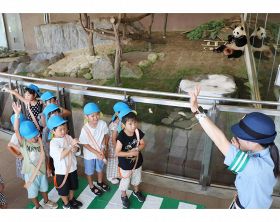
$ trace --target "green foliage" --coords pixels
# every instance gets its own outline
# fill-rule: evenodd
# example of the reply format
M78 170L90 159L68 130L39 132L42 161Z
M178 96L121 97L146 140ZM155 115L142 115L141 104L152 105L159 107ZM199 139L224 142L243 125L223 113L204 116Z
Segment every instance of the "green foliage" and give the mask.
M270 32L272 36L272 40L276 41L277 40L280 26L280 23L274 23L268 22L267 25L266 29L270 31L268 32Z
M204 38L216 39L221 29L225 27L225 24L223 20L214 20L207 23L203 24L199 26L193 30L187 33L186 32L186 37L191 40L198 40Z

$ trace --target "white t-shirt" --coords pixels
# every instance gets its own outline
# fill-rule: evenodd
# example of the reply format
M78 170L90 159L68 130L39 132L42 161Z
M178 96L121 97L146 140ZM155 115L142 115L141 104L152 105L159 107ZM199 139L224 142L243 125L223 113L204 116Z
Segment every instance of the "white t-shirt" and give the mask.
M67 135L66 134L67 139L67 141L65 137L63 138L53 138L50 142L50 155L53 159L55 170L55 174L64 175L66 174L68 163L68 156L62 159L60 159L63 149L71 149L71 147L70 146L73 140L71 136ZM73 171L77 170L77 161L75 156L74 153L70 152L72 153L68 155L72 155L72 162L69 173L73 172Z
M101 149L101 146L104 136L109 133L108 127L105 121L101 120L99 120L97 124L96 128L92 128L88 123L82 128L79 140L81 144L88 144L92 147L95 148L94 144L92 143L85 130L84 127L87 127L94 138L100 149ZM84 147L83 151L84 157L84 159L90 160L93 159L97 159L97 156L93 153Z
M18 139L16 135L16 133L14 133L11 138L10 141L10 143L12 143L18 147L19 149L20 145Z

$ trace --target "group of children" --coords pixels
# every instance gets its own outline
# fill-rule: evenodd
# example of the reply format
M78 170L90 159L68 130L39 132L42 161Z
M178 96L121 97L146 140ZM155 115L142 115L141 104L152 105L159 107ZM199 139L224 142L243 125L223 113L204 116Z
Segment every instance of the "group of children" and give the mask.
M63 202L63 209L78 209L84 205L74 197L74 193L78 188L77 160L76 161L77 152L80 148L79 143L83 148L84 168L89 187L95 196L99 196L110 190L109 185L104 182L103 175L104 166L106 165L106 172L107 180L113 184L120 183L119 186L123 208L129 208L129 200L126 193L130 183L134 186L134 190L132 194L141 202L145 202L145 197L139 190L139 185L141 182L141 175L143 159L141 152L145 148L144 134L141 130L137 128L137 114L125 102L118 102L113 106L114 114L108 128L105 121L101 120L102 114L98 105L92 102L88 103L84 106L83 111L85 118L85 123L77 140L68 135L67 120L62 118L72 115L70 111L58 106L55 95L48 91L41 95L39 88L35 84L31 84L25 88L24 97L14 90L7 89L5 90L15 96L25 104L29 114L25 118L21 111L21 105L18 103L13 103L13 107L14 113L11 118L15 133L8 144L8 148L16 158L17 176L23 179L28 193L28 198L31 199L37 209L42 208L58 208L57 204L48 199L47 191L48 189L48 176L54 176L54 184ZM40 205L38 197L40 191L44 200L43 205ZM93 175L97 171L97 184L93 183Z

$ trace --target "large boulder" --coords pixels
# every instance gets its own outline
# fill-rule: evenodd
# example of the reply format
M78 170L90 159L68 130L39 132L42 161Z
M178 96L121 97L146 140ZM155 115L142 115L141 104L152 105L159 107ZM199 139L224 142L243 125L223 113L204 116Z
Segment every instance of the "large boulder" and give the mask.
M8 67L9 63L3 62L4 63L0 62L0 72L7 72L8 71Z
M47 60L44 60L40 61L31 61L29 65L27 66L26 67L26 71L32 73L42 73L47 69L49 65L49 61Z
M14 72L19 64L21 62L19 62L15 60L15 61L10 62L8 66L8 73L10 74L14 74Z
M112 63L110 59L107 55L102 55L104 56L96 56L94 61L92 65L92 73L93 79L106 79L113 78L114 76L114 71Z
M52 64L58 61L63 58L64 58L64 54L62 53L56 53L40 52L42 53L37 53L32 55L32 60L35 61L40 61L49 60L49 64Z
M200 85L201 87L200 96L204 96L223 97L230 97L236 90L236 85L232 76L221 74L207 74L205 75L201 75L193 77L189 79L181 80L179 87L179 92L184 93L188 93L193 90L196 85ZM205 99L204 103L212 103L212 101L206 100Z
M14 72L14 74L23 73L21 72L26 72L26 70L27 72L26 67L29 65L25 63L20 63L17 67Z
M141 69L139 67L135 66L134 66L126 61L125 61L121 63L121 77L130 78L137 78L137 79L141 78L143 74Z

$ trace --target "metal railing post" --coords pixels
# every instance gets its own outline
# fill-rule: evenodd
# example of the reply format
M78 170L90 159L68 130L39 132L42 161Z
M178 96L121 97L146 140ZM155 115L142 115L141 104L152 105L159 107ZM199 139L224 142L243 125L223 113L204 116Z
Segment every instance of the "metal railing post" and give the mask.
M211 180L211 174L210 170L212 154L214 144L212 140L207 136L205 132L203 133L204 141L204 147L201 165L200 182L200 183L202 190L206 190L207 188L208 185L209 187ZM215 105L212 107L213 108L208 110L208 116L216 125L217 113L217 109Z

